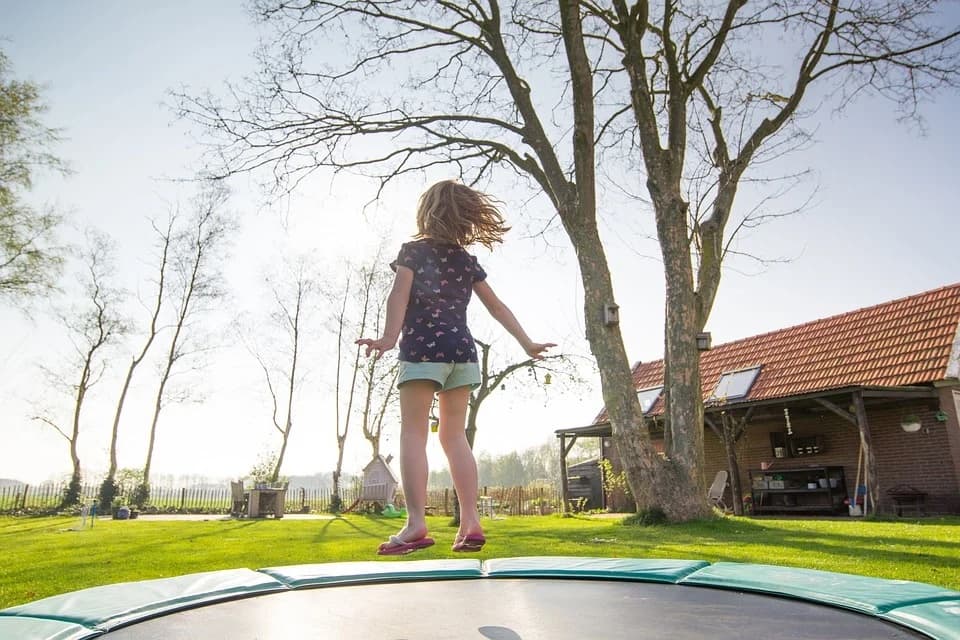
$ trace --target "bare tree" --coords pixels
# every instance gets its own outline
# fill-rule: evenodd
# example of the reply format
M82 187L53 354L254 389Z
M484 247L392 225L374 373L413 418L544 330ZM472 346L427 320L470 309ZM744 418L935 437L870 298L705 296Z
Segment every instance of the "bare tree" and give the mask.
M371 422L370 409L375 389L383 383L376 382L380 377L377 366L369 367L361 363L361 346L354 344L358 338L379 328L383 321L385 288L383 271L379 264L381 255L379 251L369 266L361 267L357 273L348 270L343 287L331 293L331 301L339 304L333 319L333 329L336 334L336 354L334 398L335 429L338 452L336 467L333 473L333 495L331 509L337 511L342 509L341 479L346 442L354 412L354 404L358 390L358 377L364 372L367 382L366 392L362 397L364 404L361 416L365 435L372 432L376 421ZM379 423L387 410L384 404ZM359 282L356 293L353 289L355 280ZM379 426L376 437L379 442ZM349 383L344 379L349 374Z
M399 377L399 362L394 359L373 358L366 361L362 367L364 404L361 416L361 426L364 437L370 443L373 460L381 455L381 442L385 422L388 417L397 418L398 400L397 381ZM385 320L387 299L392 280L388 272L377 264L382 253L382 246L369 269L377 271L371 273L369 285L371 289L370 304L372 308L372 323L367 330L370 334L379 335L382 331L382 324Z
M175 249L172 256L172 283L170 293L175 309L166 356L161 366L160 377L155 398L148 440L148 445L141 484L134 491L133 502L141 506L149 499L150 476L159 419L164 404L172 399L169 383L177 365L190 356L195 356L209 348L209 344L198 344L196 321L213 310L213 303L223 297L218 263L232 228L223 212L228 196L222 185L212 184L207 186L196 196L192 206L192 212L183 228L176 234Z
M300 370L300 361L304 345L305 316L317 291L317 282L306 259L299 259L289 270L291 275L271 284L275 306L270 315L271 326L282 331L284 344L265 352L262 348L254 347L253 352L263 372L272 404L272 425L282 438L279 453L274 457L269 482L278 482L293 425L294 400L304 372ZM275 363L281 355L284 360L282 366Z
M503 8L498 1L342 0L258 1L257 17L278 29L260 56L264 69L244 88L233 87L234 103L225 105L211 97L180 96L181 114L204 125L217 143L210 170L220 177L269 167L277 191L288 191L316 169L363 172L385 184L398 177L450 165L470 184L504 173L520 177L545 194L576 250L584 290L586 334L600 369L603 397L630 486L639 509L662 508L671 519L697 518L709 514L703 472L703 413L696 334L703 329L713 306L730 237L741 225L730 223L738 188L750 169L785 149L800 128L803 104L812 113L832 99L838 109L865 92L893 99L905 116L914 116L921 99L958 81L957 29L940 26L939 0L777 0L651 1L515 0ZM598 168L600 158L619 160L646 189L665 269L665 382L668 447L663 458L656 453L633 388L631 370L616 317L608 312L616 301L605 249L598 230ZM706 202L691 211L691 183L712 185ZM319 41L337 55L320 61L312 48ZM768 42L787 53L772 63Z
M177 217L175 212L168 216L165 227L158 227L155 221L150 222L157 236L159 252L156 268L155 296L153 296L149 322L142 346L138 353L132 356L123 382L115 411L110 440L108 470L99 490L99 505L104 512L109 512L114 498L120 488L116 480L118 466L117 453L117 445L121 418L128 392L136 370L145 358L160 331L159 322L167 291L167 279L171 246L173 239L173 231Z
M368 359L363 368L364 398L364 406L361 416L361 426L364 437L370 443L373 460L381 455L381 442L386 418L391 415L391 411L395 412L398 398L397 385L399 374L399 361L388 363L381 359Z
M344 369L344 350L349 348L344 341L350 337L348 315L348 302L352 293L351 287L352 282L348 274L343 291L339 309L334 318L336 337L335 373L334 386L334 420L335 436L338 452L336 465L332 475L332 484L331 511L336 512L342 511L343 505L340 483L346 439L349 432L356 386L356 379L360 361L360 347L356 347L353 358L352 375L349 385L345 389L341 381ZM346 392L346 404L345 411L341 412L342 394Z
M483 403L498 391L505 391L507 382L517 374L525 372L531 378L526 382L529 388L538 387L545 390L548 384L569 384L576 385L584 382L579 373L573 356L562 354L548 355L541 359L528 358L521 361L498 365L492 355L492 344L475 338L475 342L480 349L479 358L481 377L480 386L472 392L469 400L466 430L467 440L472 450L475 441L480 410Z
M737 447L738 443L743 443L741 439L745 432L753 409L749 409L741 416L737 416L731 411L720 411L719 425L708 416L705 416L705 422L723 444L727 462L728 475L732 499L732 507L735 515L743 515L743 505L744 495L740 480L740 468Z
M68 332L74 351L72 368L79 369L76 382L71 385L73 400L72 420L69 427L64 427L47 414L33 418L48 425L68 441L72 465L72 474L60 506L70 506L78 503L81 489L81 465L78 450L82 422L81 415L90 390L99 382L106 367L104 352L126 329L119 311L123 293L109 285L110 276L115 272L113 261L113 247L108 235L89 229L86 234L86 246L83 251L84 276L81 280L86 301L79 307L61 315L61 320ZM48 372L50 378L63 380L62 376Z

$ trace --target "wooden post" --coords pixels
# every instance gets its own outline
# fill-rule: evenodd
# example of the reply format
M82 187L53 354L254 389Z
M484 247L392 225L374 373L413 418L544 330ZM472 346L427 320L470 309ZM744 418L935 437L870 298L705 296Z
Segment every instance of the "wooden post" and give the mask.
M559 438L560 450L560 464L561 486L561 513L566 514L567 510L568 482L567 477L566 455L565 442L566 438L562 433Z
M862 391L858 391L853 394L854 403L861 443L864 453L864 483L867 488L864 503L864 516L869 514L868 508L872 507L875 515L877 510L879 491L879 480L877 472L875 458L873 453L871 432L864 405ZM855 488L854 501L856 500L858 488Z

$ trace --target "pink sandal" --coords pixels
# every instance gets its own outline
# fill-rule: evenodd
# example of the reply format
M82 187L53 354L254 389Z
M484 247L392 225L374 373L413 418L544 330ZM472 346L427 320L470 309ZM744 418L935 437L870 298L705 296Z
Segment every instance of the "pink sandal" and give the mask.
M408 543L396 535L391 535L388 542L381 543L376 554L381 555L403 555L432 546L436 542L431 538L426 536Z
M452 547L452 551L457 552L477 552L482 549L486 541L485 537L481 534L471 534L460 538L459 536Z

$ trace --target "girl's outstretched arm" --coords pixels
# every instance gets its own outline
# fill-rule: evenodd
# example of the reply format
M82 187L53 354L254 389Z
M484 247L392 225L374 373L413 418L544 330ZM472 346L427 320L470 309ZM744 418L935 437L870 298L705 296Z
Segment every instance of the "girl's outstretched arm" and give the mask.
M496 295L487 282L484 280L473 284L474 292L494 318L516 339L527 354L534 359L542 359L544 350L557 345L553 343L535 343L528 336L512 312Z
M402 326L413 282L413 272L410 268L398 265L393 285L387 300L387 311L382 336L376 339L362 338L357 340L356 344L366 346L365 356L370 356L372 351L377 359L382 353L391 349L396 345Z

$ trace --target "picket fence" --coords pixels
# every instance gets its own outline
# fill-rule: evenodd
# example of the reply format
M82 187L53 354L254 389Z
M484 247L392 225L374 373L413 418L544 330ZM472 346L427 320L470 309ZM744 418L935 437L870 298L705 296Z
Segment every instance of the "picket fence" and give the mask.
M149 504L144 513L229 513L232 506L232 495L229 487L152 487ZM485 487L481 489L483 507L495 515L545 515L559 509L560 500L559 489L552 487L518 487ZM42 513L56 510L65 491L65 484L47 483L38 485L21 485L0 487L0 513ZM333 496L332 489L296 487L286 493L285 510L289 513L318 513L330 511ZM438 515L453 515L455 494L451 488L428 490L428 512ZM360 497L361 487L358 482L343 490L341 495L344 508L353 504ZM91 505L97 500L99 485L84 485L81 492L81 504ZM114 503L121 506L132 492L132 488L123 487ZM397 506L403 506L403 496L398 494Z

